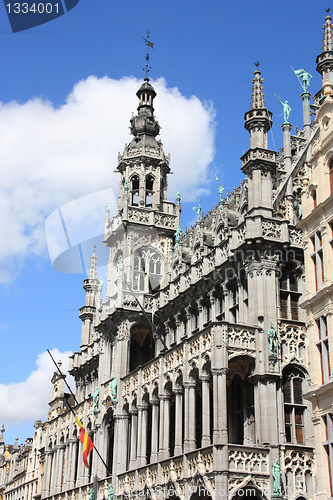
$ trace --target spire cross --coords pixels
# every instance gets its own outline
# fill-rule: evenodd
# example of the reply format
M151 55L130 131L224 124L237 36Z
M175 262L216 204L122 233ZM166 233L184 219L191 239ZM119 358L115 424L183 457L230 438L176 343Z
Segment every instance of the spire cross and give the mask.
M153 44L149 39L150 31L147 31L147 38L142 37L146 44L147 48L147 52L145 57L146 61L146 64L144 69L146 72L146 79L148 79L148 74L151 68L149 67L148 63L150 58L149 51L149 47L152 48L153 48Z

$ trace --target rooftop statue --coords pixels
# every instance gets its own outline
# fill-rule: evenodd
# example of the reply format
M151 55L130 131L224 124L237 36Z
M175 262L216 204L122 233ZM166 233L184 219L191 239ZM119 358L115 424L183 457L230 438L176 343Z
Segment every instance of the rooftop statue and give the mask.
M181 199L181 192L178 190L177 192L176 199L180 201Z
M110 483L108 493L107 500L113 500L114 496L113 488L112 483Z
M292 68L296 77L297 77L301 84L304 91L305 92L307 92L309 87L310 81L312 77L306 70L302 68L298 70L295 70ZM302 81L302 82L300 81L301 79Z
M289 121L289 117L290 113L292 110L289 105L288 102L288 101L283 102L280 97L276 94L273 94L276 96L283 107L284 119L284 123L288 123Z
M222 207L223 208L224 201L223 198L223 193L224 189L221 184L219 184L218 178L216 175L216 180L218 188L219 196L219 200Z
M180 239L181 229L181 228L179 225L176 230L175 237L175 241L178 245Z
M103 284L104 282L102 278L100 276L98 280L99 282L98 288L101 289L103 288Z
M197 211L197 221L200 221L201 218L202 208L200 204L200 200L198 197L198 206L196 207L192 207L194 208L192 209Z
M124 194L126 195L128 194L129 186L129 181L126 177L124 184Z

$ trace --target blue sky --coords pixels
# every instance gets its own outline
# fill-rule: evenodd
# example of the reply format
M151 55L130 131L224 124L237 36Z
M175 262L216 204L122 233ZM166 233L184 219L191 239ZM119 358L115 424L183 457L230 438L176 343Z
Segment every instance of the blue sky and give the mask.
M6 423L6 442L12 442L17 435L20 442L33 433L32 421L36 418L45 419L51 389L46 381L53 370L43 353L48 349L58 349L55 355L79 349L81 326L77 311L84 303L83 274L66 274L55 271L52 267L45 242L44 221L58 207L111 186L116 196L116 155L129 139L128 121L137 104L135 92L144 76L145 46L142 38L149 29L154 48L151 52L151 78L158 94L155 100L155 111L162 127L161 136L167 154L171 150L171 166L175 173L169 185L169 199L174 199L178 188L184 193L182 227L190 226L194 219L193 207L199 194L204 213L218 201L215 174L226 189L232 190L242 179L239 157L249 148L249 134L244 128L244 114L250 107L251 85L255 61L259 59L264 83L267 107L273 112L273 133L269 137L269 148L282 146L282 109L274 94L288 100L292 108L290 120L293 125L302 126L301 88L290 67L304 68L313 75L309 91L315 93L320 87L320 76L316 71L315 59L321 50L326 1L300 0L274 2L266 0L229 2L218 0L158 0L152 2L97 0L80 0L79 4L67 14L43 26L13 34L2 3L0 9L2 51L0 57L2 72L0 91L2 122L5 126L1 161L3 182L1 264L1 338L0 390L5 402L0 404L0 424ZM31 407L20 391L29 396L30 391L36 391L35 417L31 418Z

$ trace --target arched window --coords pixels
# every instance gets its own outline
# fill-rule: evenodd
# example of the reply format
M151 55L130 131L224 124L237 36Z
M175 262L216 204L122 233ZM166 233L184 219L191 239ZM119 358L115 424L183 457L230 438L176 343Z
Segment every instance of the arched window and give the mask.
M149 208L151 208L153 203L153 191L154 179L152 176L148 175L146 178L146 185L145 202L145 206Z
M136 252L134 256L134 266L133 287L135 291L139 291L153 293L159 290L162 277L162 272L163 256L157 251L150 247L143 247Z
M283 373L283 388L284 402L285 424L286 442L293 443L304 444L304 414L306 407L303 402L303 386L304 376L302 372L296 368L292 367L285 369Z
M131 180L132 186L131 192L132 196L132 206L139 206L139 177L136 175L134 175Z

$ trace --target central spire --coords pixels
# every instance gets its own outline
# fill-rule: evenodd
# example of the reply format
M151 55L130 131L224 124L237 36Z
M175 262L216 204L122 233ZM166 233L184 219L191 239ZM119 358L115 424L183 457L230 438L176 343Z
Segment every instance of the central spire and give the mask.
M263 91L263 78L260 77L261 73L259 70L259 61L256 61L255 64L256 68L257 68L254 73L254 77L252 80L253 88L252 86L251 103L251 109L258 109L265 108L265 99L264 97L265 95Z

